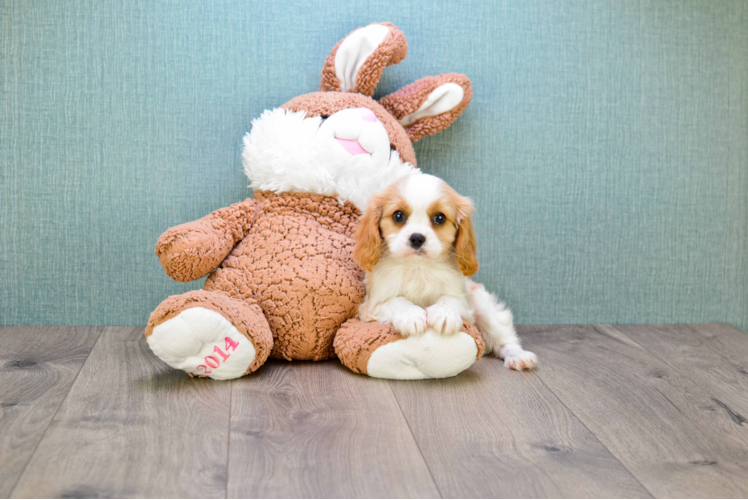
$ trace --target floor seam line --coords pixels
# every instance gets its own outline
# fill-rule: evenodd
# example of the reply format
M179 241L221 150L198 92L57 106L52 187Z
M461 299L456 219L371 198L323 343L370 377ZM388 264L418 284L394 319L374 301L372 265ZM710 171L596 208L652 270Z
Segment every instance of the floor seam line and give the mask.
M555 391L539 376L535 370L533 370L533 374L551 393L577 420L595 439L602 446L607 450L610 454L637 482L646 492L650 494L651 498L657 498L626 465L621 460L609 447L604 444L601 440L587 425L581 417L577 415ZM597 334L603 334L593 326L595 325L590 325Z
M542 379L542 378L535 373L533 374L551 393L577 420L595 439L601 446L607 450L610 454L636 481L652 498L657 498L640 480L604 443L600 439L585 423L580 417L569 408L566 404Z
M437 490L441 499L445 498L436 480L429 464L421 449L419 442L414 434L409 422L395 393L389 380L387 380L387 384L390 391L397 404L403 418L407 426L413 440L420 454L434 485Z
M106 327L107 326L101 326L96 340L87 354L86 358L80 367L68 389L68 391L56 409L35 447L23 469L19 475L10 491L8 498L12 497L30 463L33 459L41 443L45 438L47 433L58 413L60 409L68 398L69 394L78 378L80 373L90 357L91 354L100 340Z

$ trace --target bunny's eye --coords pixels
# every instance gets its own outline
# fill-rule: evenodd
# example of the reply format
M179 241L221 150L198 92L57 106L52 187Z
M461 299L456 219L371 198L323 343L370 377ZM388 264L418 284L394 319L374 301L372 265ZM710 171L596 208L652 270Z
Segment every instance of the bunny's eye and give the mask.
M436 225L440 225L444 224L446 220L446 216L442 213L441 212L436 214L432 217L432 222Z
M401 211L397 210L399 211L394 212L392 216L393 221L399 224L404 222L406 218L405 214Z

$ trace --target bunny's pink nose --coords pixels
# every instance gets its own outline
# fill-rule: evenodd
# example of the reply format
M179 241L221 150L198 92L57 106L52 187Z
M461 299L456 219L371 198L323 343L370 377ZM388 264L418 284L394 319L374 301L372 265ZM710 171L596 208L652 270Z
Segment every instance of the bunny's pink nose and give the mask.
M376 122L377 118L375 114L370 109L366 108L359 108L363 120L369 122Z

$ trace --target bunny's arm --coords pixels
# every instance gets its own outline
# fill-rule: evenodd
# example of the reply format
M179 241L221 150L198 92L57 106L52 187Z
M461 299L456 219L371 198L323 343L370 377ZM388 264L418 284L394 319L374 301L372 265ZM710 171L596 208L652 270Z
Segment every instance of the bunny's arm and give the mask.
M156 247L156 253L167 275L178 282L188 282L205 276L220 265L239 241L243 239L254 222L257 209L255 200L248 199L243 202L218 210L198 220L173 227L164 232L159 238Z

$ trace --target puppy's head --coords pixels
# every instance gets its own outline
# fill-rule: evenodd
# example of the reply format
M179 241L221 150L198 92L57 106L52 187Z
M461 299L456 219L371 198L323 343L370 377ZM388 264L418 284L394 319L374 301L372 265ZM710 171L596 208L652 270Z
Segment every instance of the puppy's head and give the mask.
M459 195L441 179L427 174L413 174L403 178L379 194L374 196L360 222L357 234L357 244L354 250L354 258L363 269L369 271L377 264L383 252L397 258L409 257L435 260L447 258L453 255L462 273L467 276L473 275L478 269L475 238L471 217L473 206L469 199Z

